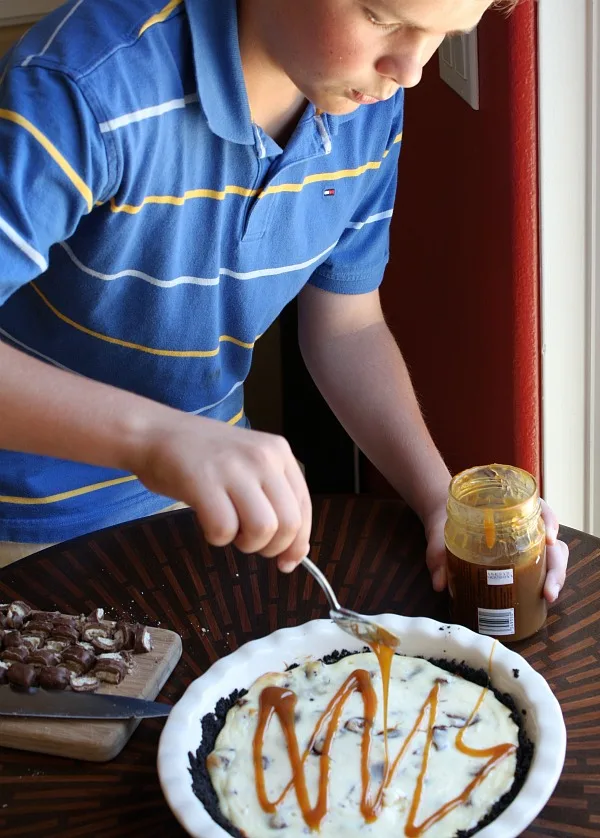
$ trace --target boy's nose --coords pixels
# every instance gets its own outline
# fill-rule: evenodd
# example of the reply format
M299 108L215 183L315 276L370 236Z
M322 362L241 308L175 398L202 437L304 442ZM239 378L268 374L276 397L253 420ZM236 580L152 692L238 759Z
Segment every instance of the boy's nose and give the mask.
M399 86L405 88L415 87L422 79L423 69L441 43L442 39L437 37L420 37L409 44L405 43L400 46L398 50L381 57L376 64L376 70L380 75L391 79Z

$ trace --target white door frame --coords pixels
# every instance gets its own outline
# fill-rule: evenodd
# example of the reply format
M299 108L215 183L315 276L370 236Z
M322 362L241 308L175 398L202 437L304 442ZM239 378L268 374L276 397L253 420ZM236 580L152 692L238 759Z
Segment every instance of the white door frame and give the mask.
M542 414L542 447L544 494L563 523L600 535L600 379L600 365L596 365L600 343L600 298L595 289L598 272L596 240L600 230L597 211L598 179L597 151L599 134L598 116L598 55L599 51L598 0L539 0L539 73L541 242Z

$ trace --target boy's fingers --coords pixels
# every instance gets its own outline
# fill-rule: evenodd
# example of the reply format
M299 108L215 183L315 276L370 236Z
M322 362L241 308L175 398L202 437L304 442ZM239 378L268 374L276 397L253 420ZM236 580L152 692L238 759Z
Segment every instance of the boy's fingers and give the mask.
M238 534L240 523L237 512L230 498L223 488L210 493L204 493L193 506L201 528L208 543L218 547L226 546L234 541Z
M557 517L553 511L543 499L541 501L541 509L542 517L544 521L546 529L546 538L547 544L551 545L555 544L558 535L559 527L559 522Z
M432 581L433 587L436 592L440 592L444 590L446 586L447 582L447 573L445 567L439 567L432 573Z
M549 602L554 602L557 598L565 582L568 562L569 552L567 545L561 541L557 541L547 546L547 575L544 587L544 595Z
M277 516L270 501L259 484L249 478L242 480L229 488L229 494L237 511L240 527L234 542L235 546L244 553L260 553L271 541L278 530L278 521Z
M312 525L312 504L304 476L295 461L287 472L288 478L297 498L301 516L301 523L294 540L285 551L281 553L278 559L279 569L283 572L290 572L294 570L304 557L308 556L310 551L310 536Z
M285 553L295 541L302 525L302 512L299 500L285 474L282 473L271 477L263 483L263 490L273 509L278 523L277 530L272 538L260 551L262 555L268 558L272 558Z

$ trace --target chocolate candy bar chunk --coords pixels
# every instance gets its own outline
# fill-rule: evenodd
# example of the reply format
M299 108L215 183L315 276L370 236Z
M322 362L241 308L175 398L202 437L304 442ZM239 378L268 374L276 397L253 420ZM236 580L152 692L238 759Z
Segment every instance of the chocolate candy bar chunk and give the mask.
M123 622L119 622L117 625L114 638L121 643L121 649L129 650L133 650L135 645L136 629L135 624Z
M23 645L20 631L16 630L6 630L4 633L4 638L3 642L6 649L13 647L19 646Z
M52 630L51 637L55 639L66 640L72 643L76 643L80 638L79 632L75 627L68 625L55 624Z
M23 626L25 619L31 614L31 608L26 603L19 601L15 601L9 605L6 615L6 623L9 628L19 629Z
M18 687L29 688L36 686L38 681L38 677L37 670L31 665L19 662L14 662L7 671L8 682Z
M25 645L11 647L2 652L1 658L3 661L20 662L25 663L28 659L30 651Z
M121 659L112 658L98 658L93 673L99 680L114 684L119 684L128 672L127 664Z
M88 672L93 666L96 659L94 653L78 646L71 646L63 651L61 661L64 666L77 675L83 675Z
M70 686L74 691L83 692L93 692L99 687L100 683L98 679L92 675L84 675L78 676L71 672L70 681Z
M58 614L52 621L54 626L61 625L70 626L77 629L78 619L76 616L64 614Z
M137 625L135 632L135 642L134 649L136 653L143 653L151 651L153 648L153 644L151 636L146 626L141 625Z
M113 652L117 652L121 647L119 641L114 638L98 636L92 640L92 644L95 650L102 653Z
M52 633L53 629L53 624L51 621L31 620L27 622L24 632L31 636L38 636L44 639Z
M29 664L45 667L57 667L61 661L61 654L50 649L38 649L30 653L28 660Z
M108 624L100 622L86 624L83 629L82 636L83 641L92 642L97 638L102 637L107 638L111 636L111 626Z
M37 621L48 622L53 623L54 620L60 616L60 612L56 611L52 611L32 610L29 616L29 619Z
M46 666L39 670L38 678L40 687L50 690L63 690L70 686L71 673L66 667L60 666Z
M33 652L40 648L43 643L43 638L36 635L31 635L33 636L23 634L21 638L21 645L25 646ZM26 625L23 630L26 631Z
M52 639L47 640L44 647L45 649L49 649L60 653L71 645L69 640L61 639L54 639L50 638Z

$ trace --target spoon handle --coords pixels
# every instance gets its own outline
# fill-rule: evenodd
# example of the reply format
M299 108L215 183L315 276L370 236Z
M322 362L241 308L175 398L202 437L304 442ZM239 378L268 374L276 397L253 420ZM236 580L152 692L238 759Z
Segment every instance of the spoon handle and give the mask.
M325 576L322 572L309 558L305 557L301 563L305 568L317 581L323 590L328 601L331 610L336 611L341 611L341 606L330 584Z

